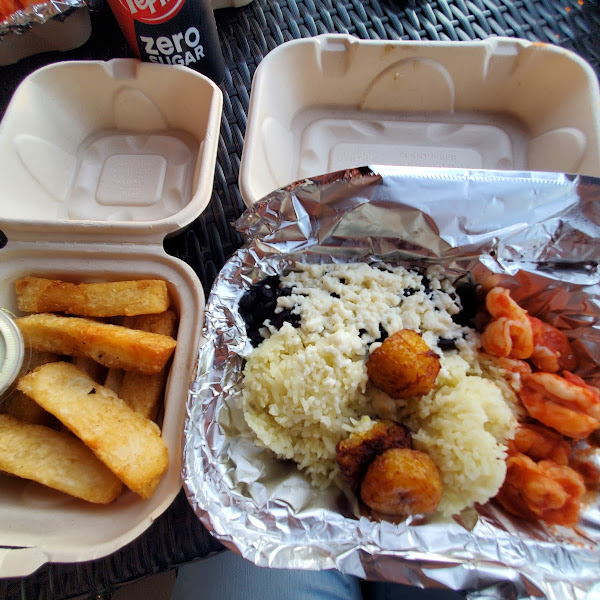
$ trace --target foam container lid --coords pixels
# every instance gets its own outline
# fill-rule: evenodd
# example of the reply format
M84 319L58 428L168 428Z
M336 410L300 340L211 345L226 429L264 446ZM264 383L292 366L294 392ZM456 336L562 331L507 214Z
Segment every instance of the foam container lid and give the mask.
M204 291L192 268L163 251L163 239L192 222L208 204L212 190L222 106L222 92L211 80L185 67L156 65L131 59L117 59L107 62L58 62L34 72L17 88L0 126L0 161L9 175L0 189L0 227L9 241L0 251L0 306L18 316L14 283L19 278L28 275L83 282L154 278L165 280L179 321L177 341L165 394L162 434L169 452L169 468L151 499L144 500L128 490L107 506L92 505L31 482L0 474L0 577L25 576L47 562L87 561L112 553L139 535L169 506L181 488L182 436L188 387L193 378L204 315Z
M93 228L104 238L111 236L127 242L126 235L158 239L189 224L208 205L213 183L223 94L212 81L184 67L157 65L130 59L116 59L111 61L61 62L40 69L25 79L15 92L0 126L0 160L10 177L5 179L0 193L3 199L1 217L4 230L39 230L54 232L85 230L88 240Z
M431 42L363 40L347 35L327 34L284 43L266 56L256 70L253 81L239 180L243 201L249 206L265 195L292 182L330 172L373 164L403 166L568 172L600 176L600 95L597 77L589 64L576 54L556 46L513 38L495 37L481 41L459 42Z

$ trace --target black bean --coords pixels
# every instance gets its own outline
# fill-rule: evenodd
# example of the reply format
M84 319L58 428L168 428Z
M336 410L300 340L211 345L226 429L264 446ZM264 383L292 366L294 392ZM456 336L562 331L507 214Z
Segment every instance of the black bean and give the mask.
M377 342L383 342L388 338L389 334L381 324L379 324L379 332L380 334L376 341Z
M280 277L276 275L266 278L252 285L244 294L238 303L238 310L246 325L246 332L253 346L258 346L264 339L259 331L264 325L265 321L269 320L276 329L280 329L284 322L290 322L295 328L300 326L300 315L292 314L289 308L275 314L277 307L277 299L281 296L288 296L292 294L292 288L280 287Z
M471 326L472 322L478 311L478 303L476 291L476 286L470 282L465 282L456 285L456 293L460 299L461 307L460 311L456 314L452 316L452 320L456 323L463 326Z
M296 328L299 327L301 322L300 315L293 313L289 309L285 309L280 312L276 314L271 318L271 322L276 329L280 329L286 321Z
M424 287L424 292L429 295L432 291L430 287L430 280L427 276L423 275L422 278L422 284Z
M455 339L443 338L439 338L438 341L438 347L443 351L452 350L456 350L457 348Z

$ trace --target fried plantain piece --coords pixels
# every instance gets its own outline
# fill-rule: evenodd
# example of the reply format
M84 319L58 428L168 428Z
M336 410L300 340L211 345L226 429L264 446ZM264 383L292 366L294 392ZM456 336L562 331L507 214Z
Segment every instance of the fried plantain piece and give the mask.
M397 399L425 395L432 389L441 367L438 355L428 346L419 333L412 330L405 329L395 333L386 339L381 345L372 352L367 362L367 372L371 381L391 397Z
M443 487L439 470L431 458L425 453L413 449L393 448L386 451L375 459L368 468L361 486L361 498L366 505L377 513L403 518L413 514L429 514L435 512L441 498Z
M358 489L362 479L369 465L378 455L391 448L411 448L411 435L407 427L388 420L382 420L374 423L369 430L352 433L348 438L338 443L336 450L336 455L342 478L354 489Z
M18 280L15 285L19 309L24 312L36 313L59 312L86 317L107 317L159 313L168 309L170 302L166 283L161 280L142 280L76 284L57 280L34 277L26 277Z

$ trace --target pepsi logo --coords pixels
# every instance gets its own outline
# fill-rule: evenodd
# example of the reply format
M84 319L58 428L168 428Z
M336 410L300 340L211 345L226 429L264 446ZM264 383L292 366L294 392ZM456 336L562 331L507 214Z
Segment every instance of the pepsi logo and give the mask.
M122 6L127 9L134 19L141 22L153 25L162 23L171 19L181 8L184 4L186 0L119 0Z

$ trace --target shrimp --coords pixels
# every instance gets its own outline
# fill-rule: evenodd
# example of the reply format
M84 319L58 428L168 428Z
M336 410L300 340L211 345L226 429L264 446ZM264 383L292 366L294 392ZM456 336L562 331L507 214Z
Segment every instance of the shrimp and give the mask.
M600 421L600 391L599 389L587 384L584 380L570 372L564 370L562 378L558 375L549 373L535 373L531 375L529 379L534 381L534 385L541 386L549 393L553 395L559 403L563 403L567 405L574 405L582 411Z
M568 382L586 389L592 393L595 397L597 403L600 403L600 390L594 386L588 384L580 377L572 373L567 370L563 371L564 378ZM597 417L600 418L600 416Z
M415 450L402 448L394 448L386 451L375 459L368 468L361 486L361 498L367 506L378 513L403 518L413 514L427 514L435 512L441 498L443 486L439 470L431 458L426 453Z
M485 351L497 357L508 358L526 359L530 357L534 350L533 333L531 324L526 311L519 306L511 297L509 289L497 287L490 290L486 296L486 307L493 319L486 327L481 338L481 342Z
M507 373L523 378L531 374L532 372L531 366L526 362L524 360L507 358L495 358L493 362Z
M523 424L517 429L514 439L508 442L509 447L509 451L514 452L522 453L535 460L547 459L553 461L559 465L568 465L571 452L571 445L562 435L557 432L538 424Z
M585 487L582 477L575 471L569 467L546 460L536 463L524 454L516 453L507 459L507 474L504 483L496 497L502 506L512 514L530 520L540 519L546 523L568 526L574 526L578 521L581 499L585 491Z
M552 373L537 372L526 378L519 393L522 402L531 417L552 428L565 436L579 440L587 437L591 432L600 427L600 393L593 387L576 383L577 377L569 373L568 379Z
M530 357L531 362L541 371L554 373L563 370L571 370L575 368L576 364L576 359L566 335L555 327L544 322L534 317L528 316L532 328L534 349Z

